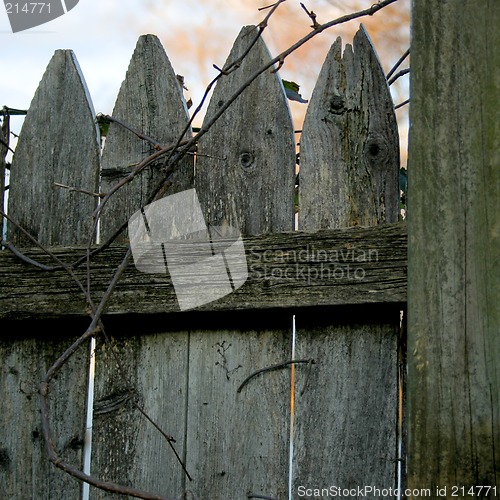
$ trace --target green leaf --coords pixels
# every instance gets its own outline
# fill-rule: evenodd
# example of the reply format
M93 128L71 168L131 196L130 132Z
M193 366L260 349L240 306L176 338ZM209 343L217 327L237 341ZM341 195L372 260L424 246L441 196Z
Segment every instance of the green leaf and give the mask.
M287 89L292 90L292 91L297 92L299 91L300 87L296 82L284 80L282 79L283 84L286 90Z

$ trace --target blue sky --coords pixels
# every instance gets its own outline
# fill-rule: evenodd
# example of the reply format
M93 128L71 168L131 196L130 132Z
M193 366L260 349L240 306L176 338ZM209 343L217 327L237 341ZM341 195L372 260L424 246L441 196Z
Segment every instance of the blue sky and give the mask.
M0 5L0 43L3 49L0 53L0 63L2 70L0 81L0 105L20 109L27 109L42 77L48 63L56 49L73 49L87 84L96 112L111 113L117 95L139 36L146 33L157 34L160 38L173 29L185 29L187 37L196 25L209 22L217 0L193 2L187 7L185 2L169 0L81 0L76 6L66 14L46 24L21 32L13 34L4 7ZM203 85L199 82L194 68L187 69L189 58L178 50L174 52L165 47L175 71L182 74L190 73L190 90L195 103L200 99L207 80L207 74ZM235 33L225 34L235 39L242 25L258 21L262 16L254 7L255 15L246 20L238 9L226 10L226 25ZM22 119L11 117L12 131L19 131ZM227 53L221 55L217 63L222 65L231 48L228 44ZM155 7L162 4L159 15ZM217 74L214 69L212 77Z
M5 9L0 6L0 38L3 49L0 54L2 77L0 81L0 106L26 109L29 105L47 65L55 50L60 49L72 49L75 53L83 72L96 110L110 113L121 82L124 76L142 26L138 25L136 30L132 21L137 2L129 0L80 0L79 4L65 15L46 24L25 31L12 34Z

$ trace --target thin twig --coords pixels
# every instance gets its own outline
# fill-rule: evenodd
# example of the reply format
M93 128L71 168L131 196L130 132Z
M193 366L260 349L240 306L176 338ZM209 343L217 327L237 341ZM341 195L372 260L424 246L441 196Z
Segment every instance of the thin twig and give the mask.
M24 262L35 267L37 267L44 271L53 271L55 266L48 266L37 261L29 257L22 252L10 242L2 239L1 241L1 245L6 248L14 255L19 259ZM58 270L63 268L61 266L57 266Z
M133 404L140 412L153 426L166 440L174 454L177 460L181 466L187 478L191 481L193 480L186 467L182 459L173 445L176 441L173 437L166 434L156 422L154 422L140 406L136 404Z
M9 144L2 139L0 137L0 142L6 149L8 151L12 153L16 152L9 146Z
M284 362L278 364L263 368L253 373L246 378L240 385L237 390L237 393L240 393L244 386L253 378L260 374L280 369L284 368L290 365L304 363L311 363L315 360L307 359L305 360L292 360Z
M266 10L275 6L276 5L276 1L275 3L267 5L268 6L265 6L258 8L258 11L261 11Z
M101 197L101 198L105 196L105 193L97 193L80 188L73 187L65 185L60 183L54 182L54 185L61 188L67 189L71 192L77 192L89 195L95 197Z
M410 103L410 99L408 99L402 102L397 105L394 106L394 108L395 110L400 108Z
M302 389L300 393L300 396L303 396L306 390L309 380L312 368L312 365L315 364L315 360L314 359L310 359L310 361L308 369L306 373L304 384Z
M309 11L303 3L301 2L300 4L302 8L307 14L312 21L314 23L310 26L314 29L318 27L320 25L319 24L316 19L317 16L316 15L313 11Z
M105 120L119 124L122 127L128 130L137 136L137 137L150 143L156 148L160 148L160 142L150 137L135 129L121 120L115 117L108 115L100 114L99 117Z
M408 68L404 69L395 74L391 79L388 79L388 84L389 86L393 84L396 80L410 72L410 70L411 69Z
M410 53L410 49L409 47L387 74L386 78L388 81L391 77L403 62L409 55Z

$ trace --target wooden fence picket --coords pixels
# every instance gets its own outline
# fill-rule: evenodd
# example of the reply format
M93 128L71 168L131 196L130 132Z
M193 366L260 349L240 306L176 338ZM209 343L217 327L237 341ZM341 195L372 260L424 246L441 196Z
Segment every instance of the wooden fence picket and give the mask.
M98 184L99 146L93 107L75 56L71 50L57 50L52 58L40 83L25 119L12 163L9 194L9 215L35 238L45 245L71 245L88 243L93 225L92 214L96 205L96 199L91 196L71 192L54 184L58 183L96 193ZM36 246L13 225L9 223L8 238L17 245L30 247Z
M221 323L215 319L190 334L189 389L187 420L187 464L197 479L187 486L194 498L229 499L245 499L250 494L285 499L288 488L288 472L290 381L289 369L268 373L255 378L238 392L238 388L245 378L258 370L289 360L291 351L291 315L286 312L276 312L271 320L270 315L254 316L234 314ZM277 75L269 70L260 76L236 100L200 141L195 183L207 223L213 226L233 226L245 235L293 230L295 151L292 120L281 83ZM264 41L260 38L236 71L218 81L203 123L208 123L230 96L258 69L271 59ZM240 56L249 46L257 32L255 27L247 26L241 30L226 61L226 66Z
M112 114L116 118L164 146L175 145L188 121L187 110L179 83L168 58L158 38L153 35L144 35L139 38L128 68L126 77L119 91ZM131 173L135 165L155 151L154 145L137 137L129 130L116 123L110 123L102 155L102 173L101 190L105 193ZM153 162L138 178L124 186L112 196L103 211L101 223L101 237L104 241L114 234L115 230L127 222L129 217L146 203L165 174L165 157L163 156ZM168 190L168 195L190 188L193 183L193 155L184 158L178 165L169 180L172 184ZM128 242L125 231L116 241ZM185 137L189 137L192 132L188 131Z
M201 139L196 167L196 184L201 205L205 208L207 222L212 225L235 224L245 235L293 230L294 207L293 203L295 176L295 143L292 120L282 85L277 75L270 69L259 76L236 100ZM251 75L271 59L263 40L259 39L237 70L223 77L214 90L204 122L208 122ZM256 27L248 26L242 29L226 62L226 66L238 59L250 45L258 33Z
M361 25L354 39L353 46L346 45L343 56L340 38L332 45L315 87L315 98L310 100L301 138L300 210L299 229L309 230L330 227L368 226L399 221L399 183L398 179L399 153L397 124L390 92L380 63L366 32Z
M296 354L298 358L314 358L314 366L297 368L295 391L296 405L294 434L293 491L297 492L299 487L335 486L354 489L365 485L377 485L385 488L396 487L397 441L397 335L399 323L399 308L361 307L356 309L336 308L323 311L320 316L298 313L296 320ZM397 130L392 101L384 74L366 32L361 26L354 39L353 47L347 45L342 56L341 38L334 42L322 68L308 108L301 138L300 167L299 229L308 230L330 227L368 226L398 221L399 189L398 185L399 153ZM350 273L353 280L364 278L356 275L356 260L371 259L376 267L376 253L370 253L370 248L355 255L346 246L344 256L338 257L337 272ZM319 286L324 278L320 275L313 281ZM318 397L317 388L324 388L322 396Z
M108 344L103 336L99 336L96 351L92 472L96 477L169 496L182 491L184 480L183 471L168 444L151 424L147 422L134 403L141 407L168 434L176 437L176 451L184 457L185 412L188 341L188 333L166 332L167 325L158 324L155 331L154 319L144 319L138 323L123 322L106 330L111 340ZM139 38L112 114L116 118L164 145L175 144L188 122L187 109L180 86L166 54L158 38L152 35L146 35ZM159 158L142 174L115 194L104 209L102 217L102 240L106 240L135 212L147 204L165 173L164 158ZM153 145L139 138L118 124L111 122L104 146L102 162L102 189L105 193L130 173L134 165L155 151ZM193 181L193 156L187 156L176 166L167 195L191 188ZM114 494L91 488L91 499L114 498ZM126 231L118 241L128 241ZM158 282L166 281L165 276L157 275ZM142 335L145 329L152 331L152 335Z
M92 216L96 203L92 196L55 186L59 183L93 192L97 190L99 166L99 145L93 108L75 56L71 50L57 50L52 58L37 90L24 123L11 168L8 214L43 245L84 244L91 240ZM64 322L47 320L41 322L25 323L22 331L16 321L2 323L0 388L2 404L0 415L0 447L3 465L0 469L2 493L6 498L56 498L64 494L68 498L78 498L82 485L47 460L42 432L38 385L51 365L85 329L85 321ZM89 348L86 343L67 363L50 385L49 399L50 419L56 448L64 460L81 469L83 464ZM35 245L8 221L8 241L25 248Z

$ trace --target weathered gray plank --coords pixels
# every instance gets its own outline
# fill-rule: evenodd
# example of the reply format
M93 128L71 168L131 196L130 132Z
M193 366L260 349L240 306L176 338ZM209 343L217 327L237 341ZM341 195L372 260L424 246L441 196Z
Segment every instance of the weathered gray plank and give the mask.
M193 481L186 485L186 490L196 498L208 498L216 500L234 499L243 500L253 495L263 495L269 498L286 498L288 489L288 452L289 434L290 376L289 367L263 374L251 380L238 393L238 388L247 377L258 370L290 360L290 342L291 318L281 314L272 321L263 322L259 329L246 322L236 321L232 328L222 327L216 322L206 324L205 329L192 331L190 338L189 361L189 386L187 438L187 465L193 476Z
M188 400L186 453L188 466L197 480L186 486L195 498L228 499L245 499L250 494L279 498L285 497L288 483L288 458L290 387L289 373L273 373L252 382L238 394L237 389L242 380L252 372L290 359L290 316L286 313L276 313L274 326L269 324L256 329L240 323L228 328L207 325L206 329L192 332L190 338L189 379L190 395ZM208 223L221 226L230 225L246 235L293 229L295 154L292 122L283 90L276 74L265 72L244 91L200 141L195 184ZM207 124L223 104L246 80L257 69L270 60L270 55L262 39L258 39L237 70L218 81L203 124ZM258 32L254 27L244 27L235 41L225 67L243 53Z
M102 479L172 498L179 498L184 489L185 475L168 443L141 412L140 408L169 435L177 439L173 446L184 461L185 411L187 389L188 336L182 331L166 331L172 322L157 323L157 330L151 332L152 321L145 327L145 319L129 320L106 321L112 325L107 330L111 343L99 342L95 353L97 366L96 370L93 427L92 473ZM91 498L114 498L116 495L91 488Z
M244 237L244 242L249 275L244 285L233 293L219 300L200 307L203 311L286 308L296 309L316 306L379 303L406 303L406 227L405 222L367 228L360 227L309 232L287 232ZM47 272L24 264L8 251L0 253L0 318L18 319L33 317L85 315L85 303L82 293L64 271ZM106 310L113 314L141 313L146 314L160 314L179 310L170 275L141 273L134 266L130 266L119 281ZM92 258L91 273L92 290L96 297L102 296L113 272L121 261L126 250L125 246L113 246ZM83 247L50 248L57 257L66 262L74 262L86 254ZM31 249L26 252L32 259L51 265L53 261L40 250ZM85 265L74 271L84 279L86 275Z
M165 146L176 143L188 121L187 109L181 89L171 64L158 38L153 35L144 35L139 38L115 104L112 116ZM165 157L159 157L140 175L113 195L103 211L101 231L101 236L104 241L126 222L132 214L148 203L148 200L165 174ZM106 192L129 175L136 164L154 152L154 145L136 136L129 130L116 123L111 123L107 134L102 156L102 191ZM169 180L172 184L166 193L168 195L190 188L193 183L193 156L186 156L179 164ZM118 241L127 241L125 232ZM185 136L190 136L190 130Z
M92 215L97 202L93 197L58 187L54 183L96 192L99 172L99 146L93 108L84 80L73 52L69 50L57 50L49 63L31 104L23 125L12 163L11 170L8 211L10 216L33 236L46 245L66 245L88 243L93 224ZM35 246L10 223L8 230L8 239L20 245Z
M365 484L388 488L397 486L395 459L397 455L396 425L397 419L397 339L399 311L395 308L381 310L381 321L360 310L354 323L338 325L338 316L343 311L333 311L328 319L323 317L323 326L316 327L312 318L296 315L296 356L300 358L314 358L318 364L312 366L310 374L314 382L304 390L306 375L303 367L297 370L295 393L296 400L293 469L293 495L298 494L300 486L335 485L344 488L356 488ZM398 217L399 195L397 175L399 167L398 139L391 99L384 75L366 32L361 27L354 39L353 48L347 45L342 58L340 38L333 44L322 69L306 115L301 141L299 212L299 228L309 230L325 227L367 226L396 221ZM380 497L373 492L366 497Z
M362 26L354 38L353 47L347 44L342 56L342 42L339 37L331 47L321 71L308 108L300 141L300 157L301 165L299 198L300 218L299 229L313 229L352 226L356 225L367 226L398 221L399 205L394 206L394 200L399 198L398 171L394 166L399 164L398 132L391 96L380 64L366 32Z
M196 166L196 185L201 204L205 209L205 217L208 223L216 226L241 224L240 230L245 235L293 229L293 205L295 174L295 147L292 121L285 95L277 75L268 70L257 78L236 100L215 123L207 134L201 138ZM204 124L210 121L220 108L257 69L270 60L270 55L263 41L259 39L237 70L219 80L209 104ZM226 62L225 68L243 54L257 34L256 28L249 26L242 29Z
M99 166L99 148L92 106L74 54L70 51L56 51L48 66L35 95L24 123L13 161L10 181L9 214L44 245L67 244L82 244L88 241L92 224L91 215L95 207L95 200L91 197L56 187L55 182L92 191L96 191ZM85 328L81 323L24 324L24 333L21 337L17 328L2 326L2 341L0 347L1 367L1 398L4 407L0 417L2 460L0 472L4 495L11 498L56 498L63 494L69 498L78 498L82 485L49 462L46 457L41 429L40 401L37 391L43 376L52 364ZM62 368L50 385L48 399L50 424L52 428L54 445L61 458L77 468L82 469L88 363L88 344L85 344ZM8 239L17 244L34 245L10 224L8 228Z
M82 485L49 462L45 456L45 444L42 432L38 385L51 365L69 344L68 333L74 334L75 323L37 323L24 324L25 331L21 334L18 327L11 326L7 332L3 327L0 351L2 362L0 373L2 408L0 415L0 481L2 485L2 495L6 498L39 498L43 499L60 498L62 492L69 498L78 498ZM62 459L78 468L82 467L85 426L86 392L88 353L88 346L86 345L71 358L51 384L49 398L51 424L55 447Z
M299 364L295 370L295 419L293 471L293 495L298 495L300 486L309 488L334 486L354 489L366 485L394 489L397 485L395 474L397 461L396 448L396 389L397 369L395 357L395 326L387 324L387 317L399 313L394 307L382 306L374 308L358 306L356 310L325 309L318 315L296 315L296 359L314 359L314 365ZM367 492L367 498L381 498L375 492ZM343 498L358 498L358 495L337 494Z
M437 0L426 2L414 2L411 74L411 122L409 198L409 285L410 289L408 322L409 403L409 487L446 488L446 496L451 497L453 486L466 487L455 492L460 497L494 495L493 491L468 490L477 485L498 486L500 455L500 373L498 369L500 318L500 127L500 60L499 45L500 3L486 1L443 4Z
M183 489L184 475L167 443L162 437L128 400L111 411L105 411L106 407L122 400L128 386L133 390L148 416L164 430L178 439L176 448L183 457L184 447L188 333L178 330L172 334L158 329L154 335L140 335L144 327L139 324L135 330L126 326L117 331L111 330L114 337L114 348L99 337L96 355L95 412L93 427L92 471L97 477L169 497L179 496ZM179 138L188 121L187 110L179 84L166 54L157 37L146 35L139 38L113 111L114 117L164 145L174 144ZM140 176L113 195L103 212L101 237L104 241L135 212L147 204L165 173L165 158L159 158ZM132 166L154 152L153 146L116 123L111 123L103 151L102 189L105 193L130 173ZM180 162L170 180L172 184L166 196L193 187L193 157L189 156ZM147 303L149 299L135 282L126 294L133 300L126 305L127 312L132 312L131 303ZM91 487L91 499L115 498L112 494ZM117 368L113 348L122 367ZM165 276L152 275L154 279L164 280ZM129 272L138 273L131 263ZM119 241L127 241L125 233Z

